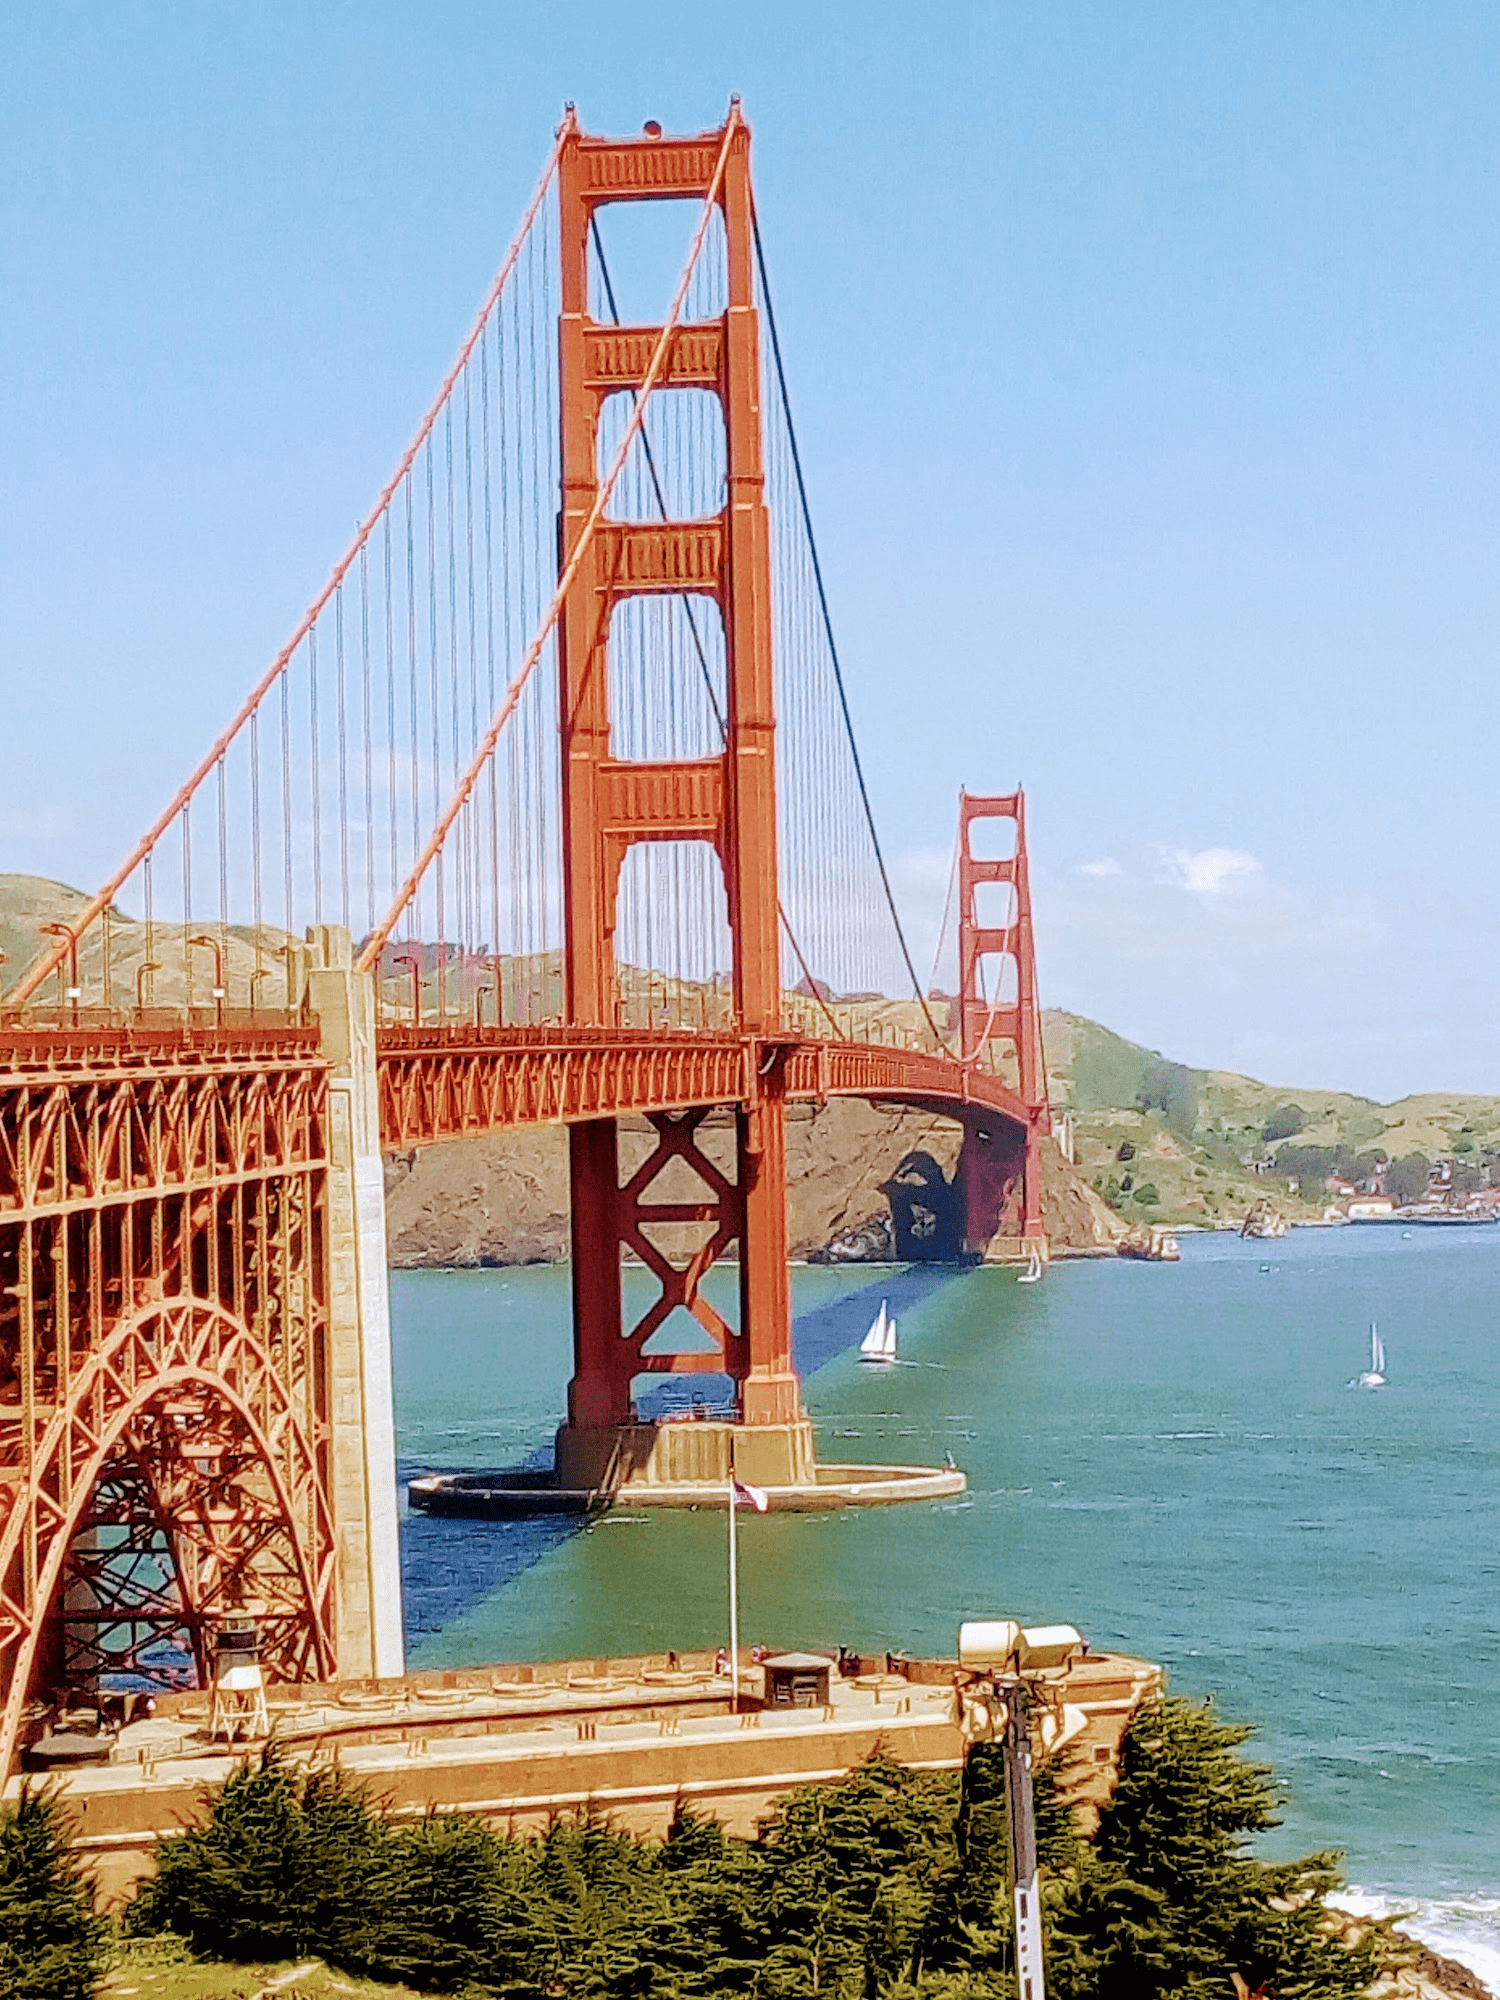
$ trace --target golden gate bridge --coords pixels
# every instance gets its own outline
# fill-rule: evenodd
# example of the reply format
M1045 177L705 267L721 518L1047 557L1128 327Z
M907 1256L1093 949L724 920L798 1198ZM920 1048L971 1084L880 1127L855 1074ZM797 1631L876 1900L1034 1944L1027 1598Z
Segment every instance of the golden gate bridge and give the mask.
M843 1095L926 1107L960 1121L964 1244L1044 1251L1036 1152L1047 1122L1021 795L961 798L956 874L959 995L940 1020L912 962L877 836L820 568L751 187L749 129L736 101L721 129L687 137L596 138L568 113L502 268L431 409L327 584L217 741L109 881L50 932L0 1001L0 1774L10 1765L28 1702L102 1671L144 1668L170 1638L206 1673L217 1627L252 1613L280 1679L397 1674L403 1667L381 1151L550 1121L570 1133L574 1362L557 1459L562 1483L598 1491L649 1452L667 1478L686 1443L637 1420L639 1377L716 1372L734 1388L729 1422L692 1427L693 1474L793 1487L814 1479L813 1441L792 1362L786 1223L786 1106ZM640 326L619 318L612 234L627 203L682 203L686 258L664 317ZM738 1264L737 1312L715 1309L703 1281L731 1249ZM621 1284L627 1257L652 1273L657 1296L632 1320ZM622 1179L621 1121L647 1121L651 1148ZM1009 844L986 857L974 828L999 820Z

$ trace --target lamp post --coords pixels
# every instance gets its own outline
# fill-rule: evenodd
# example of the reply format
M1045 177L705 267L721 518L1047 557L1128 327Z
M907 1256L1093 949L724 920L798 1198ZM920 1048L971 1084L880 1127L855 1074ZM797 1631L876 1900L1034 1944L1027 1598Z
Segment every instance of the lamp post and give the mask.
M153 974L161 969L159 962L146 960L136 970L137 1012L144 1011L146 1004L144 993L145 983Z
M958 1650L960 1674L955 1683L966 1756L978 1742L1001 1742L1004 1762L1010 1875L1014 1909L1018 2000L1045 2000L1044 1952L1038 1879L1031 1714L1042 1674L1066 1667L1088 1650L1080 1634L1072 1626L1022 1628L1012 1620L969 1621L960 1626ZM1067 1732L1059 1720L1050 1746L1057 1749ZM1045 1716L1042 1725L1044 1744L1047 1736Z
M66 924L54 922L38 926L42 933L68 938L68 984L65 997L71 1004L73 1024L77 1025L81 993L78 970L78 942L76 933ZM61 982L61 970L59 966L59 979Z
M212 991L216 1009L216 1024L222 1025L226 993L224 983L222 946L220 941L206 934L197 934L188 940L190 946L210 949L214 955L215 965L214 985Z
M421 961L419 956L412 954L396 954L393 963L410 967L413 998L413 1025L421 1026Z

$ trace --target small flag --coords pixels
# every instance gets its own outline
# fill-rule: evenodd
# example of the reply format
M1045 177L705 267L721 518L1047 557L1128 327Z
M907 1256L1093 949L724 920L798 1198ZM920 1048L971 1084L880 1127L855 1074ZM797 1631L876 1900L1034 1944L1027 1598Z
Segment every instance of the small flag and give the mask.
M762 1513L769 1509L769 1496L765 1490L742 1482L737 1478L731 1478L731 1504L747 1505Z

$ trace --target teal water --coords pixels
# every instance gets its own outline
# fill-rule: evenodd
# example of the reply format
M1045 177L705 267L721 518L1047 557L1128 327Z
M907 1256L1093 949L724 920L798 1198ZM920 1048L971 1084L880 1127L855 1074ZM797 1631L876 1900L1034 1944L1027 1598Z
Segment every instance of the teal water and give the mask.
M742 1527L743 1630L749 1638L951 1651L959 1619L979 1613L1075 1622L1094 1643L1162 1660L1179 1690L1215 1694L1225 1715L1253 1722L1290 1795L1278 1849L1345 1848L1349 1876L1368 1890L1500 1914L1500 1645L1495 1584L1500 1557L1499 1229L1298 1231L1272 1247L1223 1236L1187 1237L1175 1268L1106 1262L1059 1265L1040 1286L1018 1287L1012 1274L797 1270L794 1285L809 1402L825 1459L938 1462L949 1449L971 1480L961 1504L749 1519ZM406 1522L407 1620L414 1662L429 1665L718 1643L725 1630L723 1516L618 1512L596 1526ZM569 1355L567 1273L538 1269L395 1275L397 1427L403 1470L514 1464L547 1448L562 1405ZM905 1362L897 1371L862 1370L851 1349L883 1295L899 1305ZM1345 1386L1364 1363L1372 1318L1387 1342L1389 1387L1370 1393Z

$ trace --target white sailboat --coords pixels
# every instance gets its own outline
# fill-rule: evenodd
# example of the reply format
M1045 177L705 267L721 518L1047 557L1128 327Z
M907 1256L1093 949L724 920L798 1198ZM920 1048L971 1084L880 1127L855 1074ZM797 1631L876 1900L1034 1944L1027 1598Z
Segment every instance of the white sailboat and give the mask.
M897 1320L888 1314L887 1302L883 1300L880 1309L860 1345L859 1358L864 1364L893 1365L897 1360Z
M1018 1276L1017 1283L1029 1284L1039 1282L1043 1275L1043 1267L1037 1250L1033 1246L1026 1269Z
M1370 1365L1358 1378L1358 1388L1384 1388L1386 1384L1386 1348L1373 1320L1370 1324Z

